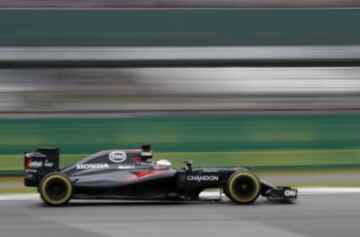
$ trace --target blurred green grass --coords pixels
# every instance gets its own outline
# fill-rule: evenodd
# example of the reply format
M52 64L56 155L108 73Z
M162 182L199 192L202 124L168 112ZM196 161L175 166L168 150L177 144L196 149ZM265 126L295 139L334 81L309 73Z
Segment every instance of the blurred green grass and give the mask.
M64 154L89 154L101 149L137 147L144 143L151 143L156 151L163 152L205 152L242 151L288 149L337 149L360 148L360 114L329 114L327 115L255 115L233 116L226 115L202 116L179 116L104 118L72 118L26 119L0 119L0 154L18 154L26 150L32 150L39 146L59 146Z
M0 119L0 170L18 170L23 168L23 160L22 153L26 150L32 150L42 146L55 146L61 148L61 165L64 166L102 149L125 148L136 148L145 143L152 143L154 150L155 158L165 158L171 160L176 167L183 166L183 160L192 159L197 166L254 166L290 167L338 165L360 166L360 114L353 114L322 114L300 115L230 115L180 116L168 116L105 118L56 118Z
M36 193L36 189L34 188L28 188L22 187L24 188L0 188L0 194L14 194L31 193Z
M360 149L324 149L318 150L294 149L292 150L273 150L251 151L213 152L162 152L154 153L154 160L159 159L167 159L171 161L175 167L183 167L183 160L193 160L195 166L219 166L217 167L231 166L264 167L262 166L275 167L317 166L330 165L336 166L345 164L360 167ZM24 160L22 155L8 154L10 155L0 155L0 170L16 170L23 169ZM61 154L60 163L61 167L75 162L87 156L86 154Z

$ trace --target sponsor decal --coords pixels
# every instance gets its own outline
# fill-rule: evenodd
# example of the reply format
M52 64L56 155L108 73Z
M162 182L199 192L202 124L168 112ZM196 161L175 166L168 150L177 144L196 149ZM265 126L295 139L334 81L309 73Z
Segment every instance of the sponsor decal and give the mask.
M186 177L186 180L189 181L201 182L204 181L217 181L219 180L219 176L217 175L190 175Z
M44 164L44 167L49 167L47 168L52 167L54 166L54 163L53 162L49 162L47 159Z
M120 165L119 164L118 169L135 169L135 166L133 165Z
M143 151L142 153L141 151L141 156L148 157L152 156L152 152L150 151Z
M120 163L126 160L127 157L125 152L123 151L114 151L109 154L109 158L112 162L116 163Z
M26 173L38 173L38 169L26 169Z
M37 160L39 161L31 161L28 166L30 168L35 168L48 167L46 168L53 167L54 165L54 163L47 160L43 161L45 162L41 161Z
M105 163L106 164L97 163L93 164L89 163L90 164L79 164L75 167L79 170L95 169L105 169L109 168L109 165Z
M28 166L30 168L41 168L43 166L43 162L41 161L31 161Z
M296 190L288 189L284 191L284 196L287 197L292 197L297 195L297 191Z
M26 174L25 178L26 176L26 179L30 179L34 178L34 175L32 174L28 174L30 173Z
M30 153L26 153L25 156L25 157L29 158L34 157L42 157L40 158L45 157L46 157L46 155L38 152L28 152Z

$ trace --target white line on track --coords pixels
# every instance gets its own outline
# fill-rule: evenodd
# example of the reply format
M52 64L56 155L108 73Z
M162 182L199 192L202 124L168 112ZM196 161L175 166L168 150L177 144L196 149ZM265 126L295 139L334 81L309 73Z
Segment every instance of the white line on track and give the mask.
M353 194L360 193L360 187L308 187L306 188L299 188L299 194L302 195L308 195L327 194Z
M39 198L39 194L3 194L5 195L0 195L0 201L17 200L33 200Z
M360 194L360 187L308 187L304 188L299 188L298 190L298 194L301 198L302 195L306 195L337 194ZM38 194L2 194L4 195L0 195L0 201L19 200L35 200L40 198ZM201 193L200 197L206 199L217 199L221 196L219 196L220 192L216 191L205 191Z

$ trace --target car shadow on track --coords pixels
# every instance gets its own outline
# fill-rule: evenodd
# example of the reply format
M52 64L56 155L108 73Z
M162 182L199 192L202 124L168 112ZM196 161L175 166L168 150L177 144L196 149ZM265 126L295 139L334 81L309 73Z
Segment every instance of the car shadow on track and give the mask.
M260 199L253 203L248 205L239 205L228 200L197 200L193 201L179 200L173 201L163 200L159 201L147 200L135 200L137 201L131 200L76 200L72 201L66 205L59 207L70 207L93 206L168 206L191 205L213 205L236 206L242 206L242 207L270 205L293 205L297 202L281 201L273 201L264 199ZM46 207L46 204L42 203L41 205Z

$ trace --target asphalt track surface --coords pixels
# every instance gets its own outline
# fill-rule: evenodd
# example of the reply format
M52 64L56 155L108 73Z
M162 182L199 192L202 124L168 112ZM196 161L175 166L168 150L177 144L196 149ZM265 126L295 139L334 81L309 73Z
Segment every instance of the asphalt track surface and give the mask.
M0 237L40 237L44 236L57 237L69 236L73 237L136 236L156 237L163 236L195 236L199 237L226 236L262 236L281 237L320 236L333 237L360 236L360 194L353 193L351 194L332 194L302 195L295 204L288 204L270 203L264 199L259 199L254 205L246 206L238 206L226 200L222 202L215 201L211 202L176 203L160 202L115 202L110 203L88 202L73 202L69 206L56 208L46 207L38 199L26 200L0 200Z

